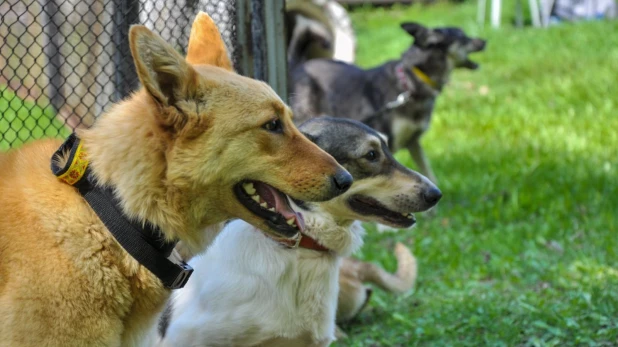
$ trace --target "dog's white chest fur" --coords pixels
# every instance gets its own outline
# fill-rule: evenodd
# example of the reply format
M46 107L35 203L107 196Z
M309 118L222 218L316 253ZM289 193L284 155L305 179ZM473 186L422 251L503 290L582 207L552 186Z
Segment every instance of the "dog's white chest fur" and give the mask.
M163 345L168 346L254 346L263 344L304 346L327 345L334 340L335 320L338 290L338 275L339 257L334 254L301 249L288 249L268 238L243 221L234 221L227 226L204 255L196 258L191 263L195 272L185 288L176 292L172 300L173 305L172 316ZM360 231L358 237L349 239L360 245Z

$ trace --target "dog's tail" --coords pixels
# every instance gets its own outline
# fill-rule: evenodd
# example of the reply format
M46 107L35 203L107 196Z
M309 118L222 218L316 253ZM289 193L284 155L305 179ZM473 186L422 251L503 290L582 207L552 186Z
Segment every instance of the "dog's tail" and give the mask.
M316 45L324 50L332 51L333 42L333 38L327 27L316 20L311 19L297 13L295 24L288 48L288 58L289 70L292 71L297 66L312 58L310 50L312 45Z
M417 262L409 248L398 242L395 247L395 253L398 263L398 267L395 274L390 273L375 264L365 263L362 272L364 282L370 282L375 284L384 290L399 294L404 293L412 289L416 281L417 275Z

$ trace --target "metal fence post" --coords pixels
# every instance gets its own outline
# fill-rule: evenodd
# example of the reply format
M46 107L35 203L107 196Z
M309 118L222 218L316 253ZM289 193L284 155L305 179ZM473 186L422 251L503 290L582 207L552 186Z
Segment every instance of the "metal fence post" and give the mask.
M252 44L254 73L253 77L260 80L267 81L268 67L266 64L267 46L268 44L266 38L264 5L262 1L256 0L251 0L251 28Z
M139 0L114 0L114 14L113 18L114 24L114 32L113 39L115 48L114 59L116 70L114 78L115 92L115 100L123 99L138 87L138 78L132 60L129 44L128 35L131 24L139 23Z
M253 59L252 48L253 46L251 32L251 0L237 0L235 4L236 6L235 10L236 14L236 35L237 43L236 52L237 60L235 63L235 69L241 74L247 76L254 76L253 67Z
M274 0L270 1L256 0L237 0L237 36L240 49L239 55L241 72L245 75L267 82L279 95L287 103L287 69L285 25L285 0Z
M45 52L48 62L45 68L49 79L49 83L47 87L48 91L48 96L50 103L56 112L59 112L65 102L64 91L63 87L64 83L63 77L61 72L62 60L62 56L60 50L59 24L57 19L59 12L59 7L55 0L51 0L44 2L43 8L45 15L45 19L44 30L47 34L48 40Z
M288 81L287 49L286 34L285 11L285 0L274 0L272 1L265 1L265 17L267 52L267 58L266 65L268 69L268 76L267 81L286 103L288 96Z

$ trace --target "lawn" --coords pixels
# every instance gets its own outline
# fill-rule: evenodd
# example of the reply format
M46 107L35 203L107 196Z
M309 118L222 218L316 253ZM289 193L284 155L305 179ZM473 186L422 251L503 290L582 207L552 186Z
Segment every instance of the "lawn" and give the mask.
M440 4L429 7L396 7L389 9L356 9L352 15L358 37L358 64L369 67L397 57L412 41L397 25L403 21L418 21L428 25L453 25L489 40L487 51L473 57L482 65L479 71L457 71L438 101L431 130L422 139L444 195L435 218L418 217L417 228L381 235L369 224L366 245L357 256L392 270L397 266L390 250L398 240L410 245L419 261L419 279L413 293L398 297L376 290L369 306L356 321L343 327L351 338L339 342L337 346L554 346L561 345L618 346L618 337L618 143L618 22L595 22L565 24L547 29L517 29L510 27L511 12L504 15L504 27L496 30L476 26L474 2L458 5ZM67 136L69 131L53 117L53 111L16 99L14 94L0 85L0 151L18 145L31 136ZM408 154L400 151L396 157L413 168ZM512 8L512 2L505 0L505 8Z
M54 117L55 113L50 105L44 108L32 102L24 101L18 97L10 90L6 86L0 85L0 151L5 151L12 147L17 147L26 142L36 139L47 137L67 137L71 132L63 123Z
M618 113L618 22L591 22L562 25L548 29L515 29L509 24L510 14L505 16L504 27L498 30L476 26L474 2L460 5L441 4L433 6L354 11L352 17L358 36L358 64L368 67L398 57L412 40L397 26L401 21L418 21L431 26L448 25L462 27L468 34L481 36L489 41L487 50L473 57L482 65L479 71L457 71L438 101L432 127L422 140L444 194L437 216L432 219L419 215L416 228L393 234L379 234L371 225L360 258L381 263L391 271L397 266L390 250L398 240L410 245L419 262L419 278L414 293L398 297L376 290L369 307L355 322L344 327L351 338L339 342L338 346L551 346L573 345L596 346L618 346ZM413 167L407 152L398 152L397 158Z

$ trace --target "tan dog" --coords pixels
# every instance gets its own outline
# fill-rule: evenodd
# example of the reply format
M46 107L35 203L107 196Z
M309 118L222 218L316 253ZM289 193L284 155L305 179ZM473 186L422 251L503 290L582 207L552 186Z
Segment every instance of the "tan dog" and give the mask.
M128 99L114 106L90 129L79 132L91 172L98 185L112 187L124 215L144 223L149 222L159 227L166 240L180 240L192 251L202 250L225 219L239 217L263 230L288 234L293 226L280 226L292 212L280 203L284 193L298 199L327 200L347 190L351 176L331 157L301 135L292 123L290 110L266 84L234 74L222 41L211 20L203 14L198 17L203 35L191 41L186 62L172 47L143 26L130 28L130 45L139 77L144 87ZM152 273L134 259L116 240L74 187L60 181L50 170L50 158L61 142L54 140L36 142L0 156L0 201L3 210L0 219L0 346L132 346L150 325L170 293ZM263 207L241 192L242 184L251 181L267 204ZM200 65L214 61L221 67Z

